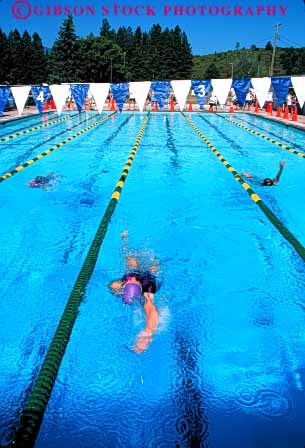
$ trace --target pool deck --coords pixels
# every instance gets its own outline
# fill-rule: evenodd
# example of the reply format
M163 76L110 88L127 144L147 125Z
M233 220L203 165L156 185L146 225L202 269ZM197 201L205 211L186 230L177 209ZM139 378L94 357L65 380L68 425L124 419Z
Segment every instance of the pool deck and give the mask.
M241 113L259 116L265 119L277 122L285 125L294 127L305 131L305 115L298 115L297 121L293 121L290 119L285 119L276 117L276 113L274 110L272 116L264 110L262 110L257 113L253 111L244 111L238 110L230 114ZM21 116L18 116L16 110L6 111L4 113L0 118L0 125L10 121L18 120L24 118L28 116L34 116L39 114L36 107L32 106L33 107L27 107L23 112ZM217 112L222 112L229 113L229 108L225 108L220 110ZM201 111L199 109L193 107L193 112L197 113ZM169 112L169 108L165 106L163 112ZM124 112L133 112L133 110L128 110L124 108ZM201 113L211 113L213 112L204 111ZM56 110L50 110L44 113L55 111ZM67 112L68 110L64 108L63 112ZM103 111L107 111L106 106ZM179 112L177 109L175 112Z

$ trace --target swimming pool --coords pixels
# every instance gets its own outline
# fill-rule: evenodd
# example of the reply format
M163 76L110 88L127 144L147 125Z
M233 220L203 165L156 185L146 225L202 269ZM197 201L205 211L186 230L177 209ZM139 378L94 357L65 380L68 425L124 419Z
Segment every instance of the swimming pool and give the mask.
M304 412L304 262L181 115L182 114L151 114L107 232L55 383L36 443L36 447L190 447L296 447L305 445L305 433L301 419ZM99 116L92 113L83 113L0 144L2 175L105 117L102 122L1 183L1 291L0 335L1 358L0 397L1 445L8 446L65 306L105 210L147 114L136 113ZM260 177L275 176L280 159L287 163L279 185L273 188L252 187L266 204L304 246L305 238L302 189L305 173L303 159L228 122L225 114L196 114L186 115L238 172L248 171ZM139 356L130 351L137 333L145 324L141 308L125 306L107 290L109 282L121 276L124 269L120 232L128 228L130 248L161 260L160 290L155 296L160 315L160 326L148 351ZM57 186L49 191L27 188L27 182L37 175L55 171L61 178ZM272 131L279 139L288 138L302 146L302 134L272 123ZM234 114L234 121L248 120L247 126L266 126L265 122L249 115ZM5 130L6 124L0 132L13 132L28 122L24 120ZM29 119L29 127L41 124L38 117Z

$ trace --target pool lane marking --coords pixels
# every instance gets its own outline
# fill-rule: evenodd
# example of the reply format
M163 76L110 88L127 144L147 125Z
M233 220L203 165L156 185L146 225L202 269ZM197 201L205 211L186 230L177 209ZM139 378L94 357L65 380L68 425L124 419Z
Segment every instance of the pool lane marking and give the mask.
M107 120L113 115L118 112L115 112L106 116L92 124L72 135L68 137L61 142L44 151L43 153L39 154L32 159L29 160L23 164L16 167L12 170L0 177L0 183L7 179L11 177L18 172L31 165L42 158L48 155L52 152L58 149L73 140L77 137L81 135Z
M72 116L66 116L59 119L52 120L47 123L46 123L29 128L23 131L17 132L15 133L2 138L0 138L0 143L8 141L18 137L18 136L25 135L45 127L65 121L71 119L77 115L75 114Z
M262 200L260 197L252 188L241 176L229 163L214 146L201 132L192 122L189 118L188 118L182 113L183 117L199 136L207 145L216 156L220 160L230 173L234 176L235 180L239 182L250 197L259 207L265 215L269 220L277 229L283 236L293 247L305 262L305 248L295 237L284 225L269 208Z
M293 148L283 144L278 141L274 140L267 136L261 133L239 123L231 119L229 119L218 114L214 114L232 124L237 126L257 136L274 144L284 150L290 151L289 152L297 155L300 157L305 158L305 153L304 153L297 151Z
M43 418L60 366L63 357L71 335L74 324L78 314L79 307L85 294L85 289L90 279L96 264L100 250L112 216L114 212L134 158L138 149L142 136L150 116L149 112L144 119L144 120L130 154L119 179L113 191L112 195L96 233L67 303L41 367L41 368L21 417L19 426L10 447L25 447L29 448L34 446Z

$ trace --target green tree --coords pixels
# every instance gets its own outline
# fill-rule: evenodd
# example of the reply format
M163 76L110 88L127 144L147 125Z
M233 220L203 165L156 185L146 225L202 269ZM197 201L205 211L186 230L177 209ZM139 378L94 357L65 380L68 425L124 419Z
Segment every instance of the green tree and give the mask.
M21 61L22 69L18 75L18 82L22 84L32 84L34 76L33 77L32 63L31 65L32 59L32 40L30 35L26 29L22 35L21 42Z
M127 73L132 73L132 79L136 81L143 80L143 64L145 60L146 56L143 51L142 36L142 32L140 26L138 26L135 31L134 38L133 36L130 52L127 52L127 65L126 69Z
M161 57L163 49L162 36L162 32L161 28L159 24L154 24L149 32L149 42L147 58L150 69L150 79L154 80L155 79L162 79L162 69L164 62Z
M47 81L48 77L48 57L44 49L41 38L37 32L34 32L32 36L32 48L31 63L33 78L32 82L35 84L40 84Z
M1 57L0 72L0 83L5 83L9 78L9 45L7 37L5 33L0 29L0 53Z
M265 47L266 50L273 50L273 47L271 42L269 41L268 41Z
M205 72L204 77L206 79L213 79L221 78L219 71L215 63L213 62L211 63L210 63Z
M8 51L9 55L8 72L9 73L8 77L8 81L12 84L16 84L20 83L20 79L22 72L24 68L23 65L22 44L22 40L19 31L15 29L9 33L8 38Z
M121 48L116 44L102 36L96 37L91 33L88 37L80 39L79 42L77 56L78 61L76 75L75 75L78 82L121 82L124 78L122 59L123 54Z
M100 31L100 36L103 37L108 40L113 40L113 42L116 38L116 34L114 30L112 29L111 28L109 23L107 19L105 17L102 22L102 25Z
M78 40L76 35L72 16L69 16L63 23L61 26L57 37L52 48L49 59L49 65L50 69L49 74L49 79L51 83L64 82L74 82L77 80L75 75L76 73L76 67L78 63L76 55L78 51Z

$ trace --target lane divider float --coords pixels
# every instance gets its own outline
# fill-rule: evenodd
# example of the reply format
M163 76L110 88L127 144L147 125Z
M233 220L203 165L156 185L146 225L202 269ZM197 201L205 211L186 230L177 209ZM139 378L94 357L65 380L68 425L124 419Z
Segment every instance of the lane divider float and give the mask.
M297 151L293 148L283 144L280 142L272 139L261 133L239 123L231 119L229 119L218 114L214 114L232 124L237 126L261 138L274 144L284 150L290 151L289 152L297 155L300 157L305 158L305 153Z
M256 128L268 133L269 134L281 139L281 140L286 142L290 144L292 144L291 141L290 141L283 137L279 136L273 132L269 130L266 130L260 126L250 122L239 116L238 115L238 120L239 120ZM294 147L297 148L298 148L303 151L305 150L305 148L303 148L299 145L295 143L294 142ZM263 117L262 118L262 119L267 120L269 120Z
M141 140L144 131L149 119L150 113L148 113L143 122L131 152L113 192L103 217L98 228L83 265L76 281L49 348L42 365L39 373L21 417L20 423L10 447L34 447L35 443L52 390L57 377L58 371L72 332L73 327L78 314L79 307L85 294L85 289L90 279L96 264L101 246L105 236L111 219L119 199L120 195Z
M52 120L47 123L46 123L29 128L23 131L17 132L15 133L2 138L0 138L0 143L6 142L13 139L19 137L17 136L25 135L40 129L71 119L77 115L70 116L70 115L58 119Z
M16 167L12 170L8 172L0 177L0 183L26 168L26 167L31 165L42 158L48 155L52 152L56 150L73 140L77 137L81 135L102 123L107 120L113 115L118 112L116 111L106 116L76 133L68 137L61 142L53 146L42 153L29 160L23 164Z
M252 188L241 176L229 163L213 145L201 132L192 122L189 118L188 118L182 113L183 117L216 156L233 176L234 176L235 180L239 182L252 200L256 203L265 215L269 220L283 236L293 247L297 252L305 263L305 248L285 226L269 208L262 200L260 197Z

